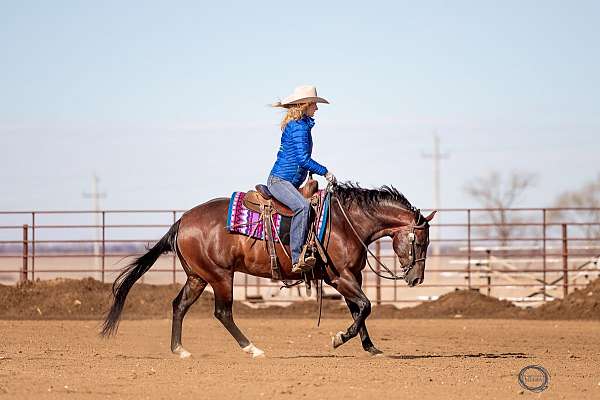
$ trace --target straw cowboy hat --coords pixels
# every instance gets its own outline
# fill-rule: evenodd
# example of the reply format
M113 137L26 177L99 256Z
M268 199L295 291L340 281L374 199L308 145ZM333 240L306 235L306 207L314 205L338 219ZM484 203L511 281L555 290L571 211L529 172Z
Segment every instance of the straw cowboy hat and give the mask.
M283 100L272 104L273 107L285 107L290 105L313 102L320 103L324 103L329 104L329 102L325 99L317 96L316 87L311 85L303 85L295 88L292 94L288 96Z

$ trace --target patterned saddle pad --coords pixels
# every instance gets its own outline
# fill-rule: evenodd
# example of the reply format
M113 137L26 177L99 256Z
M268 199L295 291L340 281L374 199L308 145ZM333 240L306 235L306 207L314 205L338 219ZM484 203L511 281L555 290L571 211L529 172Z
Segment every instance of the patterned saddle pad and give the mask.
M240 234L261 240L264 240L264 225L260 213L249 209L243 205L243 200L246 192L234 192L231 196L227 216L227 228L230 233L235 233ZM273 222L272 226L273 230L272 236L276 242L280 241L284 244L289 244L289 234L291 222L291 218L274 213L272 218ZM326 194L326 190L319 190L318 193L324 203L317 222L317 239L322 242L325 233L326 223L326 217L329 210L329 198Z

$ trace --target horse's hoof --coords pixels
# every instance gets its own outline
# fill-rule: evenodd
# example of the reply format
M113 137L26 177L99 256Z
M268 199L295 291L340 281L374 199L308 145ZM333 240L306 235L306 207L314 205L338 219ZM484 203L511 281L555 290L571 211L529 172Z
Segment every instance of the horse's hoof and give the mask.
M175 354L180 355L178 356L182 359L185 359L191 357L191 353L186 350L181 346L178 346L175 350L171 351Z
M266 356L264 351L258 348L254 345L251 342L250 344L242 349L245 352L251 354L253 359L260 358L265 358Z
M383 352L380 350L374 347L372 347L365 350L370 354L368 355L370 355L374 357L378 357L383 356Z
M342 345L343 343L342 334L344 333L340 331L336 335L332 337L332 346L334 349Z

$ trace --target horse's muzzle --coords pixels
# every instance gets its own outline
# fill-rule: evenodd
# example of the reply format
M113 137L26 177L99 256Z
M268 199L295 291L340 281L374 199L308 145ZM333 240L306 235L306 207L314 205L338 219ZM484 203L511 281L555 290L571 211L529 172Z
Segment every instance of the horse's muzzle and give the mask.
M420 277L414 277L407 282L409 287L413 287L417 285L418 284L422 283Z

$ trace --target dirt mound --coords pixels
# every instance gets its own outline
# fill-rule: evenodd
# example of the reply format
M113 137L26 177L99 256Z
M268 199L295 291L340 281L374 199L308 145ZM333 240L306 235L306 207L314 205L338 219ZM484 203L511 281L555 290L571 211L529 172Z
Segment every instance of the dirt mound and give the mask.
M112 300L110 284L104 284L91 278L81 280L61 279L28 283L16 286L8 286L0 285L0 319L102 319L110 306ZM151 318L171 318L171 300L177 295L180 285L151 285L141 284L134 286L129 295L125 307L123 317L132 319ZM198 312L212 310L212 299L208 293L196 302L193 311Z
M577 290L569 294L563 299L558 299L542 305L531 312L537 319L600 319L600 279L596 279L588 284L585 288Z
M471 290L458 290L442 295L436 300L420 304L414 307L398 309L392 306L382 306L377 308L374 312L374 316L393 318L511 318L526 317L528 312L520 309L508 301L504 301L493 297L483 295L477 291Z

